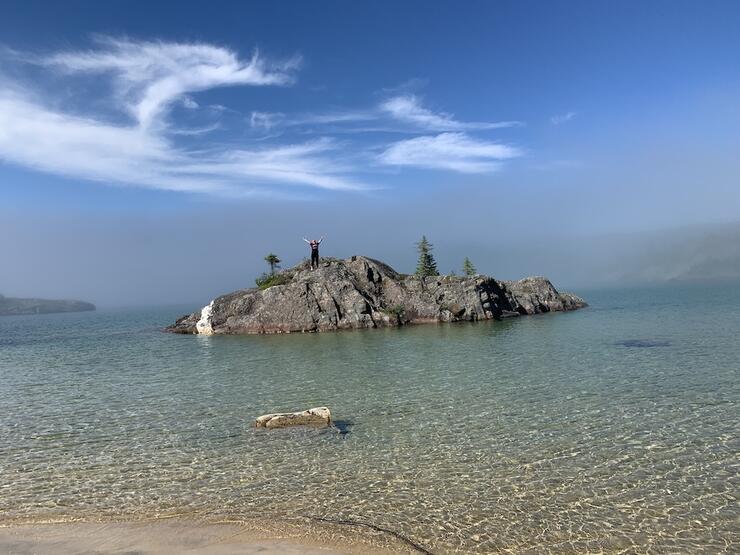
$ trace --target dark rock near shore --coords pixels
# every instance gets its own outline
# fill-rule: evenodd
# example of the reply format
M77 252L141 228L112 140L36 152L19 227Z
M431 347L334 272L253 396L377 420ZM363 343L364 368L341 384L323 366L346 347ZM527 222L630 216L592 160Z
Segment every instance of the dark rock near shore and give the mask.
M166 330L173 332L189 334L256 334L331 331L335 330L400 326L404 324L485 320L548 312L574 310L587 305L583 300L569 293L559 293L545 277L530 277L517 281L500 281L481 275L471 277L437 276L423 278L400 274L384 263L362 256L355 256L344 260L325 259L318 269L311 271L305 263L285 272L288 283L268 288L240 290L217 298L201 310L181 318Z
M87 302L71 300L51 300L32 298L10 298L0 295L0 316L11 315L46 314L51 313L72 312L93 311L96 309L95 305Z

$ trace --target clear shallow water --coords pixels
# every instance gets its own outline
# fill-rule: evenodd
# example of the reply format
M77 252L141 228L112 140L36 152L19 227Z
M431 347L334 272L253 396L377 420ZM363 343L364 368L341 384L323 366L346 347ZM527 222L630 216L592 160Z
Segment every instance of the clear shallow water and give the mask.
M656 552L736 552L740 549L739 462L740 285L582 292L593 307L578 312L527 317L495 323L445 325L334 334L251 337L200 337L163 334L158 330L184 311L166 309L0 318L0 522L90 518L144 518L177 513L206 518L313 517L367 522L395 531L435 552ZM345 432L289 430L259 433L250 427L254 416L268 412L299 409L328 404Z

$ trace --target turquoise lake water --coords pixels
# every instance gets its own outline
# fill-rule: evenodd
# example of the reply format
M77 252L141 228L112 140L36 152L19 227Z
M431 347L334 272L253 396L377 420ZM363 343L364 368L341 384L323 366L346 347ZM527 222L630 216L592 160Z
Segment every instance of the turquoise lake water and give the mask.
M513 551L519 553L624 552L681 553L740 552L740 385L740 284L580 292L592 306L580 311L473 324L436 325L313 335L214 337L171 335L158 330L192 307L0 318L0 523L82 519L128 519L180 514L201 518L312 517L367 522L397 532L436 553ZM255 431L250 425L258 414L322 405L330 406L340 430Z

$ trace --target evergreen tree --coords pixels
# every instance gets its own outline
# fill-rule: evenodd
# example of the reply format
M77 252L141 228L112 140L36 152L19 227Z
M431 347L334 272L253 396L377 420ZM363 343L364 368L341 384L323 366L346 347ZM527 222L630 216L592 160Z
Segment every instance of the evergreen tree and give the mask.
M477 270L476 269L468 257L465 257L463 265L463 271L464 275L469 276L473 276L477 274Z
M277 268L281 261L278 256L270 252L264 259L270 267L270 275L275 275L275 269Z
M419 257L416 270L416 275L420 277L434 276L439 275L435 259L431 253L433 247L424 235L421 240L417 245L417 249L419 253Z

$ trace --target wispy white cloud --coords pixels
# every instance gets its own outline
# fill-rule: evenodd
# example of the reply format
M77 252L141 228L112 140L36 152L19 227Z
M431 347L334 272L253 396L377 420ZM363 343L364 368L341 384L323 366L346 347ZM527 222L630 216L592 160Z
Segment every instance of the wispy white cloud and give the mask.
M135 185L168 190L223 194L270 193L282 185L296 185L335 190L361 189L363 185L350 176L352 169L337 162L337 144L329 140L310 141L293 145L253 146L213 144L200 140L197 145L184 148L174 141L179 135L190 135L194 139L218 128L217 123L193 129L179 127L164 121L169 109L175 101L192 110L199 110L199 105L188 93L229 85L286 85L292 80L290 72L295 63L271 64L256 56L244 63L231 51L210 45L128 41L100 38L101 49L86 52L60 53L33 61L68 72L111 73L116 94L111 100L115 107L133 117L129 125L116 125L97 114L82 115L51 107L51 101L6 79L0 86L0 159L49 173L99 182Z
M559 125L567 122L571 120L576 116L576 112L571 112L573 111L562 114L555 115L550 118L550 122L554 125Z
M357 111L339 111L299 115L290 120L291 124L297 125L316 124L356 123L357 122L370 121L376 119L378 116L371 111L355 110Z
M114 126L89 118L77 117L53 111L6 91L0 94L0 157L8 161L55 174L98 181L108 181L153 186L158 188L188 191L197 191L219 189L222 184L211 182L204 183L187 179L173 180L174 175L164 171L168 165L174 165L181 159L164 138L146 132L138 127Z
M436 113L424 107L418 97L410 94L404 94L387 99L378 106L368 109L353 109L291 115L280 113L273 114L257 113L257 118L253 117L251 123L253 127L265 127L263 120L269 119L271 128L278 126L285 128L297 126L334 126L332 132L397 132L415 134L421 131L428 132L490 130L524 125L518 121L486 122L464 122L456 120L451 114L440 112ZM357 126L353 124L374 122L370 125ZM337 126L345 126L344 131Z
M257 183L281 183L301 185L309 185L319 188L333 190L356 190L367 188L342 174L352 171L351 167L336 161L336 152L338 145L332 139L324 139L292 145L286 145L270 148L246 150L230 150L214 156L182 165L178 170L186 174L201 174L205 176L227 176L232 179L242 177Z
M442 133L435 136L424 136L396 142L390 145L379 157L380 162L387 165L421 167L421 168L450 170L462 173L488 173L498 169L501 162L522 155L521 151L515 147L486 141L476 140L463 133Z
M423 78L410 78L395 86L387 87L382 88L380 92L386 96L406 94L411 94L415 91L426 87L429 83L429 79Z
M237 54L225 48L204 44L156 42L142 42L106 37L97 37L98 49L81 52L63 52L39 59L38 62L68 73L112 74L118 97L142 128L148 127L161 116L174 101L191 92L196 92L223 86L252 85L257 86L290 84L294 79L293 72L301 61L297 58L281 63L269 63L256 53L247 61L240 60Z
M326 125L355 123L376 120L379 115L371 111L360 111L362 110L348 111L335 111L311 113L302 113L290 115L280 112L265 112L253 111L250 120L251 128L270 130L277 127L286 128L300 126L316 126L320 127Z
M277 112L273 113L256 111L252 111L250 119L251 128L269 131L281 123L285 120L285 114Z
M493 129L520 126L522 122L514 121L492 122L462 122L454 119L453 115L443 112L436 113L422 106L420 99L414 95L401 95L386 100L380 106L381 110L400 122L411 124L427 131L456 131Z
M221 124L218 122L207 125L204 125L199 127L189 128L169 128L167 131L168 135L172 135L191 136L203 135L221 129Z
M153 134L136 126L114 126L89 118L78 117L56 112L7 92L0 93L0 157L8 161L50 173L100 182L138 185L167 190L227 194L231 195L257 191L267 185L299 185L338 190L359 189L363 186L345 175L349 169L337 163L331 153L337 145L326 140L294 145L255 149L234 148L213 152L178 149L166 137Z
M199 108L199 104L194 100L188 96L184 96L182 100L182 103L185 108L193 110Z
M109 184L133 185L158 189L228 195L269 194L297 186L330 190L361 190L369 186L355 176L377 168L378 164L439 169L468 173L490 172L498 168L501 162L522 154L514 147L471 137L462 131L487 130L513 126L520 122L462 122L445 112L432 112L414 95L402 94L366 109L331 110L291 115L282 112L252 111L248 120L252 128L266 133L224 135L227 116L244 118L243 113L221 105L200 104L195 97L199 92L226 86L290 86L294 81L298 58L276 64L256 54L244 61L231 49L205 44L140 41L99 37L93 49L37 56L13 54L12 63L32 63L70 82L72 87L89 83L70 76L82 74L100 75L111 85L113 93L89 98L87 112L74 111L40 87L24 87L5 77L0 81L0 160L48 173ZM334 133L396 132L425 135L383 145L366 141L359 152L351 152L344 143L320 136L330 130ZM299 133L316 133L321 139L287 142L289 126ZM98 111L103 104L124 118L113 118ZM209 133L222 130L217 143ZM110 89L94 86L96 91Z

